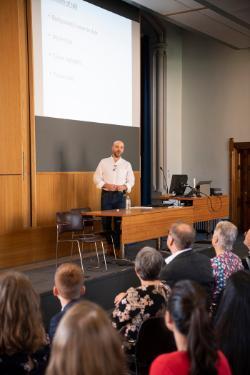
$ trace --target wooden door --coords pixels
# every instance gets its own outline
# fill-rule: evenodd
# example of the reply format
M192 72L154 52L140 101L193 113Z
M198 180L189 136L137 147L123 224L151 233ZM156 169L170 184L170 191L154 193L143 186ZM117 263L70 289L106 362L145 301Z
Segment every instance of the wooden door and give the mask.
M0 165L0 234L9 233L30 225L30 182L29 119L28 68L27 35L26 0L9 0L7 1L0 1L0 48L1 52L0 67Z
M250 142L234 142L233 139L230 139L230 167L231 173L230 184L231 212L231 218L235 223L242 231L247 231L250 227Z

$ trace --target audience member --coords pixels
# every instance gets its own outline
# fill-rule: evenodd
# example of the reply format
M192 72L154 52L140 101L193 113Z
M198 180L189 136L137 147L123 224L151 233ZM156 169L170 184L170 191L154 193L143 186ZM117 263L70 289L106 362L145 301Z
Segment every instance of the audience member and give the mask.
M250 228L245 234L244 244L245 244L249 251L250 251Z
M226 281L231 274L239 270L244 269L240 258L235 254L232 251L234 243L237 237L237 227L229 221L221 221L216 225L212 239L212 244L216 252L216 256L211 259L211 264L212 266L215 284L214 283L213 297L213 301L216 305L219 302L220 296L226 285Z
M50 322L49 333L50 339L52 340L56 331L57 327L59 323L66 311L70 309L74 304L80 300L81 295L83 295L85 291L84 282L84 276L82 270L78 265L71 263L66 263L59 266L55 274L55 284L53 289L53 293L59 300L62 308L60 312L53 316Z
M150 371L150 375L222 375L230 375L231 373L228 363L223 353L217 350L213 334L211 323L208 312L207 299L203 288L195 282L184 280L175 284L170 297L165 318L167 327L173 331L178 351L161 355L153 361Z
M171 254L165 261L166 263L161 272L160 277L161 280L165 280L171 288L177 281L185 279L186 280L191 280L195 281L204 287L211 298L211 294L213 287L213 276L210 261L208 257L192 250L192 246L196 236L193 226L185 223L176 223L171 226L167 240L167 245L171 252Z
M140 286L136 288L132 287L128 289L125 293L118 294L115 299L115 308L112 315L113 326L123 333L127 341L128 349L134 350L133 349L140 325L146 319L157 315L164 314L167 300L170 292L170 288L159 281L159 275L162 265L163 259L160 253L151 247L145 247L138 252L135 261L135 271L140 281Z
M4 272L0 274L0 374L4 375L23 374L30 374L39 375L44 374L48 359L49 353L49 343L42 323L42 319L39 307L39 299L32 286L28 278L24 275L20 273L11 271L13 272Z
M222 298L220 302L215 321L215 326L218 338L219 346L228 359L233 375L237 375L250 374L250 357L249 353L250 343L250 313L250 275L249 271L241 270L231 275L228 280Z
M105 312L98 305L85 301L81 301L73 306L65 315L60 322L53 341L50 360L46 375L121 375L126 373L125 365L125 361L122 350L121 342L118 334L112 326Z

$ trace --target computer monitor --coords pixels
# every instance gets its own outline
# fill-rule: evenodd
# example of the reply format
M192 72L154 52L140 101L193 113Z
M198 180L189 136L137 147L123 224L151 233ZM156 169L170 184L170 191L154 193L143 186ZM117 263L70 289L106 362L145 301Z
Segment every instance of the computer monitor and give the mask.
M172 175L172 176L169 193L172 194L174 193L176 195L183 195L185 191L187 182L188 180L188 176L186 175Z

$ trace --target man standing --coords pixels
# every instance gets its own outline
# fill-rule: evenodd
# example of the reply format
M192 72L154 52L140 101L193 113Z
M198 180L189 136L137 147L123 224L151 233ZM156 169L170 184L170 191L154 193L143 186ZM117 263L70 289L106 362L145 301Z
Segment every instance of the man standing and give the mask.
M101 202L101 209L105 210L125 208L125 194L130 192L134 184L135 180L131 165L128 161L124 160L121 156L124 151L124 143L118 139L112 146L112 155L109 157L101 160L94 174L94 182L97 188L102 189ZM114 244L117 249L120 247L120 218L114 218ZM108 217L103 218L103 230L112 233L112 218Z
M171 287L179 280L191 280L196 282L203 286L210 296L213 288L214 283L211 264L210 263L210 259L206 256L192 250L192 246L195 239L195 231L193 227L186 223L176 223L171 226L167 240L167 245L171 252L171 254L165 261L166 263L161 272L160 277L161 280L165 280L167 284Z

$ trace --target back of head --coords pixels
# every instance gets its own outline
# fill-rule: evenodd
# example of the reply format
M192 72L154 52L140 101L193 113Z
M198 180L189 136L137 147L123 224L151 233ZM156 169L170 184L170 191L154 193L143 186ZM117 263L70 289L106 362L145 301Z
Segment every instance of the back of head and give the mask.
M59 325L53 341L52 350L50 361L46 375L111 375L124 374L125 370L124 359L120 339L103 309L93 303L86 301L82 301L73 306L64 316Z
M60 296L68 300L71 300L80 298L81 290L83 286L84 280L84 276L82 270L78 265L71 263L65 263L60 265L57 270L55 274L55 285L57 289Z
M250 308L250 271L242 270L232 274L229 278L221 300L219 306L215 320L215 326L220 347L228 359L234 375L246 374L250 373L250 358L249 354L250 340L250 316L249 312Z
M214 231L214 235L217 235L218 239L218 246L224 250L227 251L231 251L236 240L238 232L237 227L232 223L228 221L220 221L216 226Z
M178 250L183 250L191 247L192 246L195 239L195 235L196 235L195 231L192 225L185 223L183 223L179 222L181 223L176 223L172 225L170 231L171 235L175 242L175 244Z
M33 353L43 345L45 344L46 340L44 328L43 328L41 315L39 307L39 299L32 286L28 278L24 275L18 272L4 272L0 274L0 353L10 355L19 352Z
M139 251L136 257L135 262L135 269L138 274L142 280L148 281L153 280L157 280L159 276L163 262L163 259L161 255L158 251L151 247L145 247Z
M217 353L211 323L209 318L206 294L201 286L191 280L178 281L173 288L168 304L168 310L177 329L181 334L187 337L187 349L191 364L190 375L210 375L217 374L215 366L217 358Z

